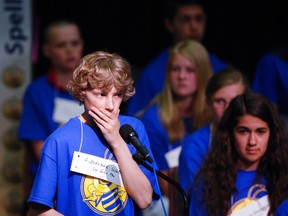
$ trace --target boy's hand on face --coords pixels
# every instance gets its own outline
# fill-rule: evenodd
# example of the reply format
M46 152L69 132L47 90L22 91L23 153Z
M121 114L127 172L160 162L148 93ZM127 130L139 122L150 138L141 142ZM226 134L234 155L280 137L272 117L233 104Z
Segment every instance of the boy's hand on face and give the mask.
M89 112L89 114L92 118L103 134L103 135L107 141L111 146L112 147L114 147L114 143L115 145L119 144L119 138L120 140L122 139L119 133L120 125L119 119L118 118L120 111L120 109L110 112L102 108L99 109L93 106Z

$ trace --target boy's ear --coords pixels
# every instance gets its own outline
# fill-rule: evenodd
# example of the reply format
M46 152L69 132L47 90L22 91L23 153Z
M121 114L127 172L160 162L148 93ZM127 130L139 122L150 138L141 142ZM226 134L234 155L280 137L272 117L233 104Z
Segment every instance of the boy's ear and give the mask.
M82 101L83 103L85 96L85 91L81 91L80 94L80 101Z

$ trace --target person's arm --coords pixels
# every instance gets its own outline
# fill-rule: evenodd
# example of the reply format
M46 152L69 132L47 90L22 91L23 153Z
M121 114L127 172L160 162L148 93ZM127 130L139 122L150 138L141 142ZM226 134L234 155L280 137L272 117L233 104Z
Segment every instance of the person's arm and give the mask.
M147 208L152 202L152 198L153 190L150 182L134 160L130 151L127 145L122 138L119 132L120 127L120 123L118 119L119 110L115 113L111 113L103 109L100 110L92 107L89 113L91 115L95 122L102 132L105 138L112 148L118 164L120 169L121 175L125 188L130 196L141 209Z
M40 156L44 143L45 142L40 140L38 141L31 141L32 150L35 157L38 162L40 161Z
M47 206L35 203L31 203L29 209L29 216L62 216L64 215L58 212L54 209L50 208Z
M152 194L153 192L151 184L132 157L127 145L124 141L120 141L118 138L114 141L117 142L117 146L111 143L109 144L114 147L112 147L120 169L123 182L126 189L128 193L141 209L145 209L151 204L152 200Z
M168 196L169 194L169 182L164 179L159 177L158 179L162 194L163 195ZM161 170L162 173L169 177L170 177L169 175L169 171L167 170Z

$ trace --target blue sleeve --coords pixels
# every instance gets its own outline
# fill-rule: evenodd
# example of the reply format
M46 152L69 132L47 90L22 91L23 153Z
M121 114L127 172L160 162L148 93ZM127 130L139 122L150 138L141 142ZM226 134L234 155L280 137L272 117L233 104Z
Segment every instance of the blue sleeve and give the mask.
M41 156L41 158L39 166L36 177L35 178L30 196L28 200L28 202L34 202L42 204L48 206L51 208L55 207L54 206L54 201L57 189L57 165L55 160L42 151ZM45 147L49 146L53 149L55 143L52 141L48 139L46 143L45 142ZM52 153L57 151L55 150L51 150L49 151Z
M200 169L209 150L209 144L210 134L206 132L206 128L203 128L186 137L185 138L183 142L182 148L179 159L179 181L185 192L188 193L190 187L193 182L195 177Z

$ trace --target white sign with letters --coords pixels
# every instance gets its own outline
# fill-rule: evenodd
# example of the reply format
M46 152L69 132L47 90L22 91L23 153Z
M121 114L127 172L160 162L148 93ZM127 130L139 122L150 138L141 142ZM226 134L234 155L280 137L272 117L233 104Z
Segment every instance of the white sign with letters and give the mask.
M94 177L111 182L124 187L119 167L117 163L111 160L106 159L92 155L75 151L73 155L73 158L70 170L79 173L87 175Z

